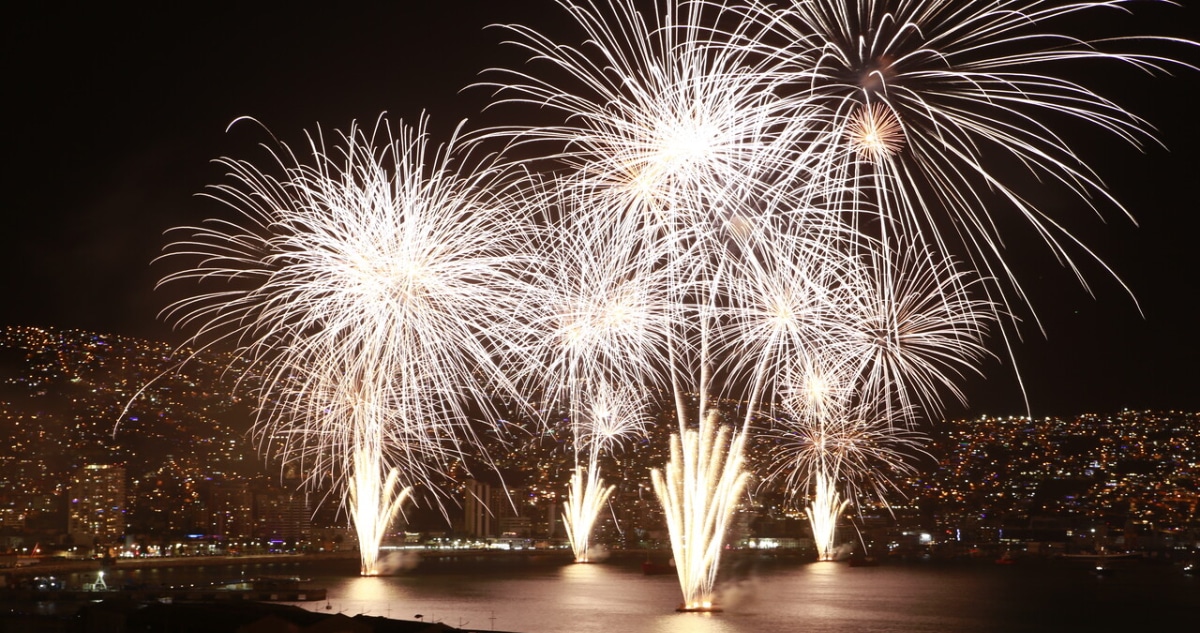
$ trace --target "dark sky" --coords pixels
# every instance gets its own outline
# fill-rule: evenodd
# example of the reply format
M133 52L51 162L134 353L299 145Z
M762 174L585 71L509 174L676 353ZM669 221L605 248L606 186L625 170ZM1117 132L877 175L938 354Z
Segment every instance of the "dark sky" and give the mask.
M220 156L260 159L256 144L270 139L255 125L226 126L238 116L254 116L282 139L297 143L306 128L343 129L354 119L371 123L381 112L410 121L425 109L434 116L435 130L447 131L462 117L478 121L489 94L483 90L462 91L484 67L516 63L518 52L498 45L502 32L484 26L499 22L523 22L550 31L560 19L550 0L441 0L434 2L341 3L316 10L295 8L299 3L177 3L167 12L147 12L105 4L22 3L35 6L5 10L3 69L7 159L4 171L3 294L0 324L78 328L181 342L156 316L167 300L152 287L167 270L151 263L165 243L164 230L223 213L216 204L194 195L223 176L209 161ZM1027 321L1014 348L1035 415L1137 408L1200 409L1200 218L1199 115L1200 71L1160 80L1108 72L1096 79L1107 94L1154 125L1167 149L1149 147L1144 154L1090 132L1072 139L1138 221L1138 227L1106 207L1104 219L1088 216L1080 202L1063 197L1058 207L1070 228L1101 256L1132 289L1145 316L1110 275L1095 266L1085 269L1095 299L1049 257L1043 245L1018 232L1008 241L1008 253L1046 326L1046 339ZM993 346L1003 361L985 365L986 377L967 380L972 415L1023 413L1026 409L999 340ZM1190 1L1171 12L1149 6L1151 19L1131 23L1131 29L1200 38L1200 3ZM1179 47L1172 51L1200 62L1198 50Z

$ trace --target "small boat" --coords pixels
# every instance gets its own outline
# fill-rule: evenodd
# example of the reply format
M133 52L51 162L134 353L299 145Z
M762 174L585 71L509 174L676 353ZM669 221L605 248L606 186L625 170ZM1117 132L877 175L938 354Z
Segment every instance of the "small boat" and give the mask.
M642 571L644 575L660 575L673 574L677 571L672 560L667 564L662 564L647 560L642 563Z
M879 566L880 563L877 557L871 556L853 556L848 559L848 565L851 567L872 567Z
M719 606L710 604L695 606L689 606L686 604L681 604L676 608L676 612L685 613L723 613L723 608Z

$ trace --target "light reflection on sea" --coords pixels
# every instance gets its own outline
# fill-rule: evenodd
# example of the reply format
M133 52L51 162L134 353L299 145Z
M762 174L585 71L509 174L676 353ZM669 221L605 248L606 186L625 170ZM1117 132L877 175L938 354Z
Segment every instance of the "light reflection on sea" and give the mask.
M841 563L769 564L746 560L728 562L720 587L723 613L710 615L673 612L681 597L674 575L644 576L638 559L583 565L521 559L479 561L427 562L397 575L368 578L356 576L357 561L240 569L177 570L181 575L217 578L260 575L299 575L328 590L328 601L303 603L298 606L315 611L437 621L466 630L535 633L773 633L800 631L816 633L895 633L1126 632L1178 621L1193 621L1200 608L1200 578L1184 575L1179 566L1142 563L1108 576L1098 576L1086 567L1054 562L1001 566L984 563L901 564L853 568Z
M1142 630L1148 625L1192 618L1200 607L1200 580L1183 574L1177 566L1142 565L1100 578L1085 567L1054 563L1006 566L983 564L913 564L854 569L839 562L764 566L750 562L734 563L720 586L723 613L710 615L673 612L681 597L674 575L644 576L635 561L585 565L534 564L428 565L398 576L364 578L341 576L313 577L313 582L329 589L329 610L414 620L416 615L460 628L538 633L770 633L801 630L816 633L1014 632L1115 631ZM310 603L307 608L321 610L327 605Z

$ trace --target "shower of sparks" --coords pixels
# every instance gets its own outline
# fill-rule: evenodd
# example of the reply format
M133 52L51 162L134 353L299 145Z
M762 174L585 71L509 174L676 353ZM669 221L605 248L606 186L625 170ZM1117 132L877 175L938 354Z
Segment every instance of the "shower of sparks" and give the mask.
M592 562L589 551L592 531L616 486L605 486L601 473L601 457L619 450L624 439L645 434L645 397L632 388L614 390L601 383L583 393L581 401L572 401L572 427L574 446L575 467L572 475L563 517L568 539L577 562Z
M839 520L849 503L849 499L842 499L837 487L836 479L832 473L817 471L813 478L813 502L807 509L815 547L820 560L834 560L836 556L835 543L836 528Z
M566 402L571 426L573 455L575 466L564 510L568 537L578 562L587 562L591 532L613 488L602 485L600 456L617 449L625 438L643 433L647 396L633 386L663 383L661 353L670 323L662 286L654 282L655 276L637 237L620 224L603 226L595 219L608 217L583 196L566 194L559 198L560 217L548 218L540 258L543 270L536 285L542 294L536 304L542 308L530 318L542 342L544 361L537 365L534 387L553 402Z
M832 128L845 130L846 151L830 153L831 160L850 164L847 169L864 172L887 200L878 211L897 220L911 236L924 235L942 251L957 234L959 250L993 283L989 288L1001 304L1028 302L1007 262L996 216L1008 211L1022 218L1086 287L1076 261L1080 255L1098 260L1052 213L1024 196L1007 174L1025 172L1039 183L1056 183L1099 213L1103 204L1125 213L1096 173L1054 126L1080 122L1139 148L1152 140L1149 124L1081 81L1060 75L1065 68L1095 64L1154 75L1191 67L1163 54L1133 51L1191 47L1194 43L1162 36L1081 36L1054 31L1074 20L1081 25L1124 18L1146 3L1124 0L1061 2L1050 0L999 0L983 2L952 0L792 0L780 3L751 0L743 15L771 33L765 39L740 41L779 61L790 90L807 103L818 102L832 114L827 119ZM956 234L940 228L953 224Z
M880 501L899 488L902 479L916 473L912 458L921 451L927 439L919 432L894 425L877 403L861 401L864 390L855 385L859 381L852 365L824 359L807 362L792 369L787 379L782 408L784 413L772 433L778 447L767 480L781 479L788 490L809 492L811 500L806 509L819 557L830 561L835 555L835 530L847 508L858 498L870 494Z
M580 48L559 44L524 26L509 27L546 77L523 72L500 70L506 81L494 85L506 103L528 103L563 114L561 125L492 131L521 143L553 148L547 158L555 171L557 192L588 218L585 227L600 231L594 243L604 249L598 259L585 249L584 275L571 271L586 292L603 292L601 306L613 306L611 287L630 289L636 310L621 315L654 315L654 321L641 320L637 339L615 340L617 321L570 318L571 364L581 361L598 372L565 374L571 388L583 389L605 380L608 384L668 383L679 398L695 365L694 344L695 297L708 295L717 276L713 265L722 244L717 235L741 208L732 201L751 191L764 191L780 144L775 137L785 114L758 74L744 72L743 57L733 48L722 53L709 44L705 19L720 19L723 9L696 4L644 12L631 0L597 3L561 0L559 4L582 30L586 43ZM624 371L648 349L654 350L655 371L624 381ZM566 313L574 315L613 313L576 308ZM605 273L594 284L588 270ZM608 274L610 263L628 263ZM574 257L571 246L555 251ZM583 343L603 346L585 351ZM575 300L564 305L590 305Z
M1144 123L1099 96L1069 82L1028 75L1023 67L1078 57L1105 57L1082 42L1030 33L1056 14L1074 14L1084 4L1056 9L1039 0L1009 0L957 9L947 0L880 2L796 1L789 7L705 1L557 0L582 35L575 43L558 41L520 24L507 27L531 58L528 67L496 70L503 80L491 82L501 106L531 105L562 118L550 125L491 129L482 138L502 137L517 145L551 148L529 163L549 169L557 194L580 198L585 227L629 238L609 252L635 263L613 279L636 288L650 310L666 316L652 344L664 361L683 436L688 433L687 393L700 398L699 417L707 425L707 391L714 382L745 407L744 433L761 404L778 401L793 365L832 359L850 374L848 390L858 404L845 419L823 419L821 427L851 434L908 434L919 417L940 413L944 392L961 401L960 380L988 357L983 340L1007 309L1008 287L1021 294L1002 258L984 197L999 196L1030 220L1060 258L1073 265L1064 243L1074 240L983 167L982 150L994 146L1030 169L1082 195L1103 191L1096 177L1031 112L1053 111L1098 125L1133 143L1146 138ZM561 347L579 352L558 366L586 366L589 373L560 372L568 389L583 390L605 378L620 383L631 364L599 369L615 347L586 350L578 342L596 340L596 317L565 319ZM838 460L805 473L833 492L862 463ZM949 214L966 248L961 262L933 216L938 208ZM714 545L684 521L673 521L672 540L691 547ZM1170 63L1150 56L1118 55L1114 58L1151 71ZM608 314L591 308L575 308L560 315ZM822 504L839 511L844 503L824 493ZM684 471L682 485L705 488ZM581 285L604 294L606 285ZM628 349L647 350L645 340Z
M565 505L564 518L568 538L577 562L590 562L589 550L592 530L616 486L606 486L600 475L600 457L619 449L622 441L645 433L645 396L628 387L615 390L603 383L598 383L584 394L583 406L573 414L581 417L577 424L573 417L576 466L570 484L568 499Z
M594 525L616 486L605 486L604 482L599 476L597 465L593 463L585 467L576 467L571 477L568 498L564 505L563 521L569 542L576 561L582 563L591 562L589 552L591 535Z
M631 223L645 233L641 239L672 244L699 238L743 210L734 202L753 192L762 194L770 188L780 164L803 165L811 163L783 153L795 149L781 138L782 131L798 127L811 113L773 95L768 69L752 66L745 49L715 46L711 39L719 33L710 24L725 22L733 14L723 7L707 3L556 0L578 26L585 41L581 46L559 43L523 25L509 25L517 43L531 54L531 71L493 70L503 80L490 84L505 104L528 104L561 116L561 124L524 128L496 129L492 134L547 148L546 160L558 175L559 189L580 192L596 201L592 206L606 214L606 224ZM691 265L699 265L704 258L697 255Z
M208 289L171 305L165 313L182 327L196 328L192 341L205 346L231 341L259 384L259 418L256 428L263 449L299 466L313 486L330 481L341 490L361 540L362 574L375 574L379 543L414 483L435 487L430 478L461 445L474 439L465 423L467 405L489 410L490 396L507 391L498 353L524 348L516 339L521 302L529 296L521 251L528 243L518 193L498 166L460 167L471 155L456 151L454 142L435 149L428 140L427 118L414 127L401 125L395 135L382 118L373 131L354 126L328 149L322 134L309 138L307 164L285 144L270 155L278 176L244 161L222 159L233 182L215 187L211 196L239 213L242 221L216 220L168 246L167 257L192 264L164 278L163 284L197 283Z
M717 412L703 413L699 429L686 429L671 437L670 458L664 470L654 469L651 474L653 487L663 507L669 531L673 556L684 599L679 610L694 611L714 610L714 589L726 530L748 483L749 474L744 465L745 432L731 432L730 427L720 424Z
M363 446L352 454L353 468L347 482L348 505L360 546L361 575L377 575L380 571L378 545L386 535L389 527L412 492L412 486L400 486L400 470L393 467L381 473L384 463L383 455L373 447Z
M874 254L865 269L871 272L868 291L854 295L842 326L846 337L836 349L821 352L843 357L838 362L848 362L858 378L855 386L861 399L883 407L887 417L910 426L919 414L930 420L942 412L942 393L947 392L965 405L965 398L957 384L967 372L977 372L979 363L989 356L984 344L990 326L995 323L998 306L982 298L981 281L959 268L952 262L915 249L893 249L889 261Z

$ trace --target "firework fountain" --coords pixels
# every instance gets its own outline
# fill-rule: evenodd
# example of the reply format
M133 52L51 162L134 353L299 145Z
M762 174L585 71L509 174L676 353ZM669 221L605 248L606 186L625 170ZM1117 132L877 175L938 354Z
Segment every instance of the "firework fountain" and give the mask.
M509 81L492 84L506 100L564 112L563 125L498 131L523 143L554 142L558 188L587 194L606 219L596 226L633 225L641 242L633 252L651 252L671 316L664 348L682 436L689 432L682 394L706 395L708 367L724 370L723 387L745 406L744 432L761 403L779 397L790 366L828 355L847 366L855 399L897 434L906 433L919 417L940 412L943 388L961 400L956 381L985 357L981 340L1005 309L1013 280L1003 263L994 223L983 213L985 192L998 192L1071 264L1059 226L994 178L982 163L982 148L993 146L1081 195L1103 190L1087 169L1057 137L1021 127L1046 109L1096 124L1131 142L1143 137L1141 122L1100 97L1068 82L1025 75L1024 65L1103 55L1089 44L1030 32L1051 18L1091 7L1086 4L1051 9L1041 2L1003 2L956 9L951 2L905 3L794 2L788 7L700 2L558 1L586 35L582 48L561 44L523 26L509 27L543 69L508 73ZM821 457L807 473L817 492L813 510L825 523L849 501L836 490L850 463ZM955 258L932 213L940 208L955 220L966 247L966 264ZM1148 70L1166 63L1153 57L1119 54L1114 57ZM1015 43L1035 49L1012 57L988 57L987 53ZM680 569L681 583L691 602L690 573ZM816 435L823 437L834 422L823 415ZM696 471L676 469L677 477L698 478ZM672 531L690 530L688 522L671 522ZM679 542L708 538L688 532ZM702 405L700 425L711 423ZM701 478L678 485L705 486Z
M652 484L662 503L672 544L672 554L680 580L684 601L679 611L712 611L720 609L713 603L714 587L726 530L748 482L749 475L744 466L745 433L731 431L728 426L720 424L715 410L703 415L699 429L686 429L671 438L670 458L664 470L652 470Z
M616 486L607 486L600 477L598 465L590 462L587 466L575 466L570 480L567 500L564 505L563 519L567 537L573 552L575 562L582 563L592 562L591 536L593 528Z
M615 486L606 486L600 475L600 462L601 456L616 449L625 437L644 434L644 397L630 388L615 390L601 383L586 395L584 406L575 413L584 417L583 423L575 425L576 464L571 477L568 499L565 505L563 519L568 538L577 562L585 563L593 560L591 533Z

